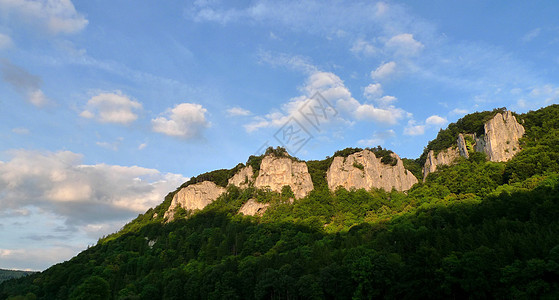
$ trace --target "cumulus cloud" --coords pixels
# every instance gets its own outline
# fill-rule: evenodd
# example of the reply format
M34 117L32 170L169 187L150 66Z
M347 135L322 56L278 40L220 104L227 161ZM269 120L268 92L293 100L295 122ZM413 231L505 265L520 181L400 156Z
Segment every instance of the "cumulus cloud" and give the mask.
M371 121L376 122L380 124L391 125L395 124L406 115L405 111L392 105L387 105L396 98L385 98L383 105L377 106L370 104L364 104L353 98L351 93L342 80L336 74L329 72L317 71L310 74L304 86L300 88L302 95L291 99L282 105L282 111L274 111L266 115L254 117L252 122L246 125L245 128L248 132L254 131L260 128L273 127L279 127L283 125L291 118L298 118L303 120L301 112L309 101L313 101L312 97L318 92L332 107L336 114L336 118L324 118L323 124L330 123L334 121L340 121L346 124L354 120ZM371 87L370 92L379 93L373 90L379 87Z
M5 34L0 33L0 50L12 47L13 46L13 42L10 36L9 36Z
M252 114L249 110L244 109L240 107L235 107L227 109L227 114L230 116L248 116Z
M376 69L371 72L371 78L375 80L382 80L387 78L393 74L395 74L394 73L396 69L396 64L394 61L390 61L381 65Z
M362 39L357 39L353 44L350 50L350 51L356 55L372 56L378 52L378 49L372 44Z
M413 120L409 120L407 125L404 129L404 134L413 136L422 135L425 133L425 125L422 125L418 124Z
M364 104L356 107L355 116L360 120L368 120L390 125L396 124L399 120L403 118L405 114L404 110L392 106L384 108L380 108L369 104Z
M11 63L7 60L0 60L0 71L1 71L3 80L10 85L29 102L38 107L46 105L49 101L41 89L42 82L41 78L30 73L24 69Z
M81 117L92 119L93 118L102 123L110 123L129 124L139 118L136 112L142 109L142 104L132 99L118 90L114 92L102 92L95 96L89 99L86 105L86 109L80 113Z
M383 92L382 85L379 83L371 83L373 84L369 84L364 90L364 97L370 100L376 99L382 96Z
M168 173L164 174L157 170L133 166L129 167L103 164L89 165L81 164L82 155L68 151L62 151L54 153L44 153L22 150L11 151L11 160L0 163L0 211L18 210L27 207L35 207L65 218L67 224L73 226L84 226L92 224L126 220L162 202L164 195L173 190L186 180L182 175Z
M41 30L46 29L53 34L71 34L81 31L88 24L88 20L81 14L76 11L73 3L69 0L44 0L40 1L30 0L0 0L0 7L3 12L2 16L14 22L21 22L32 25Z
M210 124L206 119L206 113L207 111L202 105L193 103L182 103L168 110L160 116L152 120L152 127L153 131L184 139L199 137L204 129L210 126Z
M424 47L422 43L414 39L413 34L405 33L394 36L387 41L385 47L390 50L396 55L399 56L410 56L418 54Z
M446 118L441 117L437 115L433 115L429 117L428 117L425 122L428 125L433 125L438 126L446 124L448 122Z

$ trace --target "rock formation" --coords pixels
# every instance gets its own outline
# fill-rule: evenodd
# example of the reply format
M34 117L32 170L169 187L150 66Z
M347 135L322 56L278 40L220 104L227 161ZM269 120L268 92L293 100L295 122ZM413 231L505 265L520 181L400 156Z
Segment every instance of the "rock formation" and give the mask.
M460 133L458 136L457 143L459 154L461 156L467 158L469 158L469 154L467 145L463 134Z
M473 150L476 152L484 152L487 156L488 160L495 162L501 162L510 160L520 149L519 144L519 139L524 135L525 131L524 127L518 123L512 112L506 111L502 113L498 113L491 119L484 124L484 135L478 137L474 134L465 134L474 140ZM456 158L461 156L469 159L469 154L466 141L463 134L459 134L457 140L457 146L452 147L440 152L436 156L433 150L429 151L427 158L423 167L424 181L427 175L435 171L437 166L452 164Z
M492 119L485 123L484 127L485 133L483 137L476 139L476 144L478 144L483 147L483 152L485 152L489 160L495 162L501 162L510 160L520 149L519 144L519 139L524 135L525 131L524 127L518 123L512 112L506 111L503 113L497 113Z
M238 171L234 176L229 179L228 184L230 185L234 185L240 188L246 188L248 187L250 183L254 181L253 176L254 172L252 166L248 166L243 168Z
M240 208L239 213L246 215L250 215L254 216L257 215L262 216L266 210L267 210L270 205L269 203L261 203L257 202L253 199L250 199Z
M404 191L410 189L418 180L413 174L405 169L401 160L395 153L390 154L397 160L396 166L388 165L381 162L381 158L377 158L374 153L368 150L364 150L345 157L334 157L332 163L327 172L327 177L328 185L331 190L335 190L339 185L347 189L359 189L363 188L368 190L372 188L381 188L389 191L393 188L399 191Z
M203 181L183 188L174 195L170 206L164 215L170 222L173 218L175 210L179 206L187 210L200 210L218 198L226 189L217 185L210 181Z
M263 158L261 164L259 172L255 182L254 186L258 188L269 188L273 191L277 192L281 192L282 188L286 185L290 186L294 194L297 199L305 197L314 187L306 163L295 161L288 157L276 157L272 155L268 155Z
M425 181L427 175L436 171L437 166L444 165L449 165L453 163L456 158L460 157L460 150L456 147L451 147L441 152L439 152L436 156L433 150L429 151L427 158L423 167L423 180Z

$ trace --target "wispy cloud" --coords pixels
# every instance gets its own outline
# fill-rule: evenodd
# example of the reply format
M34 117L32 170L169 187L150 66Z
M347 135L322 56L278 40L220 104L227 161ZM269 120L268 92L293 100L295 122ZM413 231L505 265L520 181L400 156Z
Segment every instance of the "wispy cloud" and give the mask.
M249 116L252 114L249 110L241 108L242 107L234 107L227 109L227 111L226 111L229 116Z
M38 107L42 107L50 102L41 89L42 80L39 76L35 76L24 69L11 63L9 60L0 60L0 71L1 71L3 80L10 85L29 102Z
M42 30L47 29L48 32L54 34L72 34L80 31L88 25L88 20L81 14L76 11L73 3L69 0L49 0L45 1L23 0L0 0L0 7L3 12L0 16L7 19L11 22L16 22L19 24L32 24L36 30Z

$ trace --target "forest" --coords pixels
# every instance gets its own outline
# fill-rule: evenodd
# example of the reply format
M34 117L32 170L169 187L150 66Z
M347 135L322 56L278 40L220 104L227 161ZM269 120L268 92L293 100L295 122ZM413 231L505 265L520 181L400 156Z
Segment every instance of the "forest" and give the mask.
M379 190L328 190L326 173L332 158L306 162L315 188L309 195L291 203L292 191L286 187L279 193L250 188L243 189L230 185L222 196L199 212L178 211L174 222L165 223L163 216L177 190L170 193L160 205L139 216L116 233L100 239L98 243L70 260L53 266L43 272L0 283L0 299L473 299L553 299L559 294L559 104L515 116L527 131L521 142L522 150L509 162L489 162L483 153L472 153L468 159L461 158L450 166L443 166L406 192ZM444 130L426 147L426 151L446 147L461 132L477 132L487 118L501 110L467 115ZM202 174L183 185L210 179L223 186L240 166ZM271 206L262 217L238 215L238 210L249 198ZM417 177L421 177L421 159L404 159L405 166ZM369 149L390 164L391 151L380 147ZM361 149L348 147L332 156L347 156ZM252 156L245 165L259 166L262 157ZM276 155L286 155L281 150L273 149Z

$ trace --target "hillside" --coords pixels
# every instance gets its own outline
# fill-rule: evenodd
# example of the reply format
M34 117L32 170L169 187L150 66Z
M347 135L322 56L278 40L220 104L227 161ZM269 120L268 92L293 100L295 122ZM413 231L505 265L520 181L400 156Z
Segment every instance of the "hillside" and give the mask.
M37 272L26 271L12 270L10 270L0 269L0 283L7 280L11 279L18 278L32 274Z
M468 155L458 155L423 178L422 170L430 151L437 152L458 148L459 135L477 137L487 135L489 122L505 110L471 114L450 125L428 144L423 155L417 159L401 159L391 151L380 147L371 149L348 148L337 152L323 160L303 162L280 149L269 149L265 155L250 157L248 161L233 168L214 171L193 178L168 195L163 203L141 215L118 232L102 239L97 244L67 262L55 265L43 272L0 284L0 300L19 295L47 299L314 299L429 298L435 299L462 298L551 298L559 293L559 156L559 104L523 114L512 114L526 132L518 141L517 152L507 161L490 161L486 153L474 150L475 137L466 146ZM186 192L204 184L220 194L214 199L206 197L203 209L191 209ZM239 210L248 202L261 204L265 211L254 216L239 214Z

